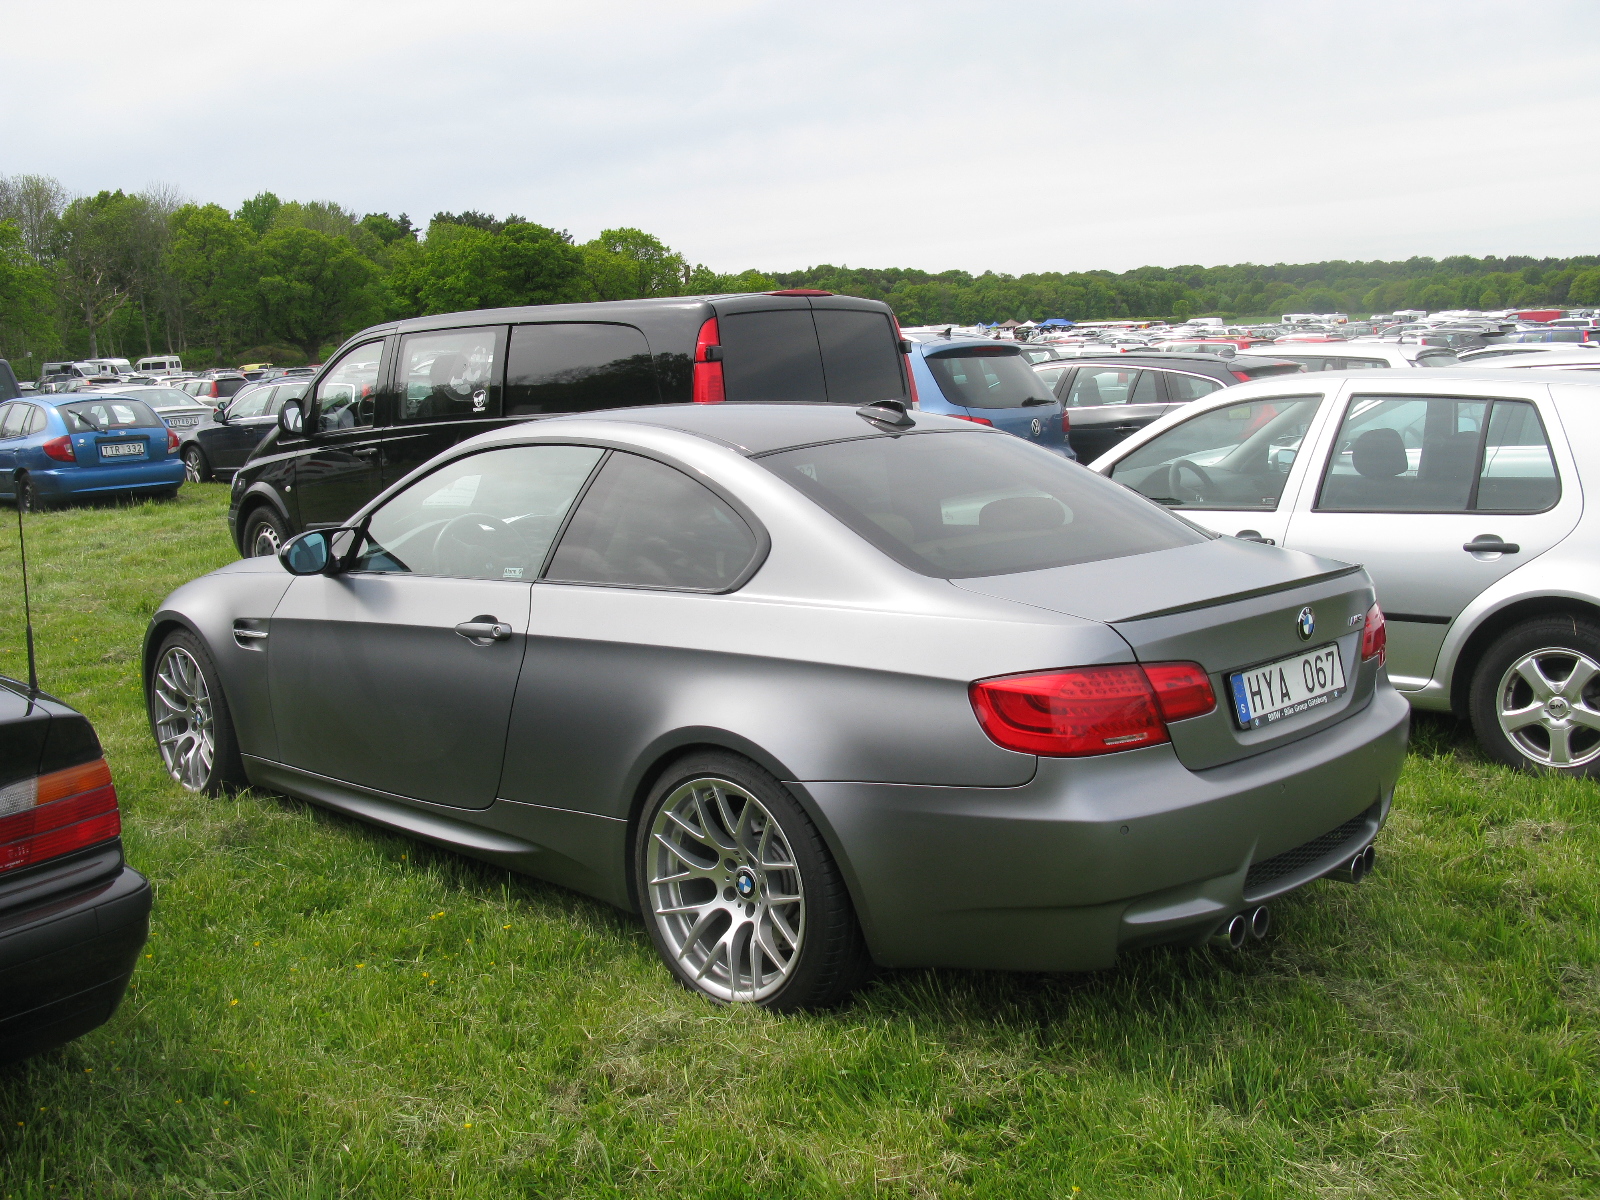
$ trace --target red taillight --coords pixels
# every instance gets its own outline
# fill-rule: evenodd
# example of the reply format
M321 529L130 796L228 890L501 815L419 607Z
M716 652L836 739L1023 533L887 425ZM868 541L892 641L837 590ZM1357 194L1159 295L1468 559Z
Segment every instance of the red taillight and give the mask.
M1381 665L1386 659L1386 621L1379 605L1374 603L1368 611L1363 632L1361 656L1364 662L1376 657Z
M722 403L725 399L723 364L720 358L720 334L717 320L714 316L703 323L697 337L693 370L692 397L693 403L704 404Z
M18 869L115 838L120 834L120 816L108 766L103 759L30 779L0 789L0 829L0 872Z
M55 460L65 462L76 462L76 456L69 436L62 436L47 440L41 448L48 457Z
M950 413L952 414L946 414L957 419L989 427L993 427L993 422L988 419L966 415Z
M915 378L909 344L902 334L897 317L891 314L895 337L899 345L906 347L903 353L904 365L909 392L909 407L913 409L919 408L919 396Z
M1064 407L1061 416L1061 426L1064 434L1070 433L1071 426L1070 421L1070 416L1068 411Z
M1196 664L1174 663L1143 668L1132 664L1088 667L979 681L970 686L970 699L984 731L1001 747L1042 756L1077 757L1111 753L1170 741L1166 721L1201 715L1215 708L1215 699L1205 672Z
M167 448L169 454L176 452L180 445L180 439L174 430L169 429Z
M1247 382L1251 381L1251 376L1247 373L1231 369L1230 373L1240 382Z

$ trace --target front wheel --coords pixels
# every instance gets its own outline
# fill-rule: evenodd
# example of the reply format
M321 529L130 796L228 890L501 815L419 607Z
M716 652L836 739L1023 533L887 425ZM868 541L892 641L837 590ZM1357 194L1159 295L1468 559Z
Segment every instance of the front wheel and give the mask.
M1586 619L1569 616L1548 616L1517 625L1495 642L1479 663L1473 677L1470 710L1474 731L1486 751L1497 760L1519 768L1547 768L1574 775L1600 775L1600 626Z
M288 533L282 522L271 509L258 508L247 519L243 541L246 557L264 557L276 555L288 537Z
M823 1007L841 1002L864 981L872 966L843 879L816 828L784 786L749 760L721 753L692 755L671 767L657 783L645 805L636 840L635 873L641 908L654 945L671 971L686 986L716 1001L754 1003L780 1012Z
M246 781L229 710L214 663L202 642L188 631L175 631L165 638L159 649L148 695L150 723L164 765L171 777L187 790L214 795L226 788L245 786Z

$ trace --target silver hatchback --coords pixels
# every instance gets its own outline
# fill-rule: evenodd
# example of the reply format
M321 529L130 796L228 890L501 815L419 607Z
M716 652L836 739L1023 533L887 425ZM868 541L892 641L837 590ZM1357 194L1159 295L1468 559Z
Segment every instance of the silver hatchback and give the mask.
M1108 966L1130 947L1264 934L1268 901L1329 873L1360 877L1387 813L1406 744L1409 713L1384 676L1384 627L1364 571L1323 558L1212 535L1047 450L987 428L886 403L867 406L756 404L627 409L519 424L463 442L388 489L341 530L316 530L190 583L169 596L149 625L144 663L151 727L167 770L194 791L248 783L289 793L640 911L666 965L687 985L715 999L795 1009L842 999L873 964L1077 971Z

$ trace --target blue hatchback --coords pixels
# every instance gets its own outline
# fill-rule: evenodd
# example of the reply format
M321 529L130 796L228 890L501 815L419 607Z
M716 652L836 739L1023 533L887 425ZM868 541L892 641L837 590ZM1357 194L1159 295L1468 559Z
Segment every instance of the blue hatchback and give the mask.
M127 397L78 392L14 400L0 406L0 498L13 500L26 509L39 509L75 496L100 494L175 495L184 478L184 465L177 452L178 438L146 403Z
M1020 344L981 339L932 337L927 340L910 340L910 360L920 409L995 427L1075 460L1076 456L1066 436L1065 408L1034 371Z

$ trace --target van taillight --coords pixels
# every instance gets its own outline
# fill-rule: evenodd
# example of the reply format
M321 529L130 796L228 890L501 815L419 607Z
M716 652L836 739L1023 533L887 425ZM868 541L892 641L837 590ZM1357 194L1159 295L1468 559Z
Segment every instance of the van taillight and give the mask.
M721 358L720 335L717 319L713 317L703 323L697 337L693 368L692 399L694 403L703 404L722 403L725 399L723 365Z
M891 319L897 344L903 348L904 365L909 392L909 407L914 409L920 407L917 386L913 369L909 341L903 337L897 317L891 313Z
M116 838L121 829L116 792L104 758L30 779L0 789L0 873L29 866Z
M1205 670L1195 663L1161 663L1142 667L1136 664L1095 666L978 681L970 686L970 698L980 724L991 739L1004 748L1048 757L1077 757L1107 754L1171 741L1166 722L1202 715L1215 709L1215 695Z
M1379 605L1374 603L1368 611L1363 631L1361 660L1366 661L1376 657L1381 665L1386 659L1386 621Z
M47 440L42 444L41 448L48 457L55 460L65 462L76 462L76 456L69 436L62 436Z

